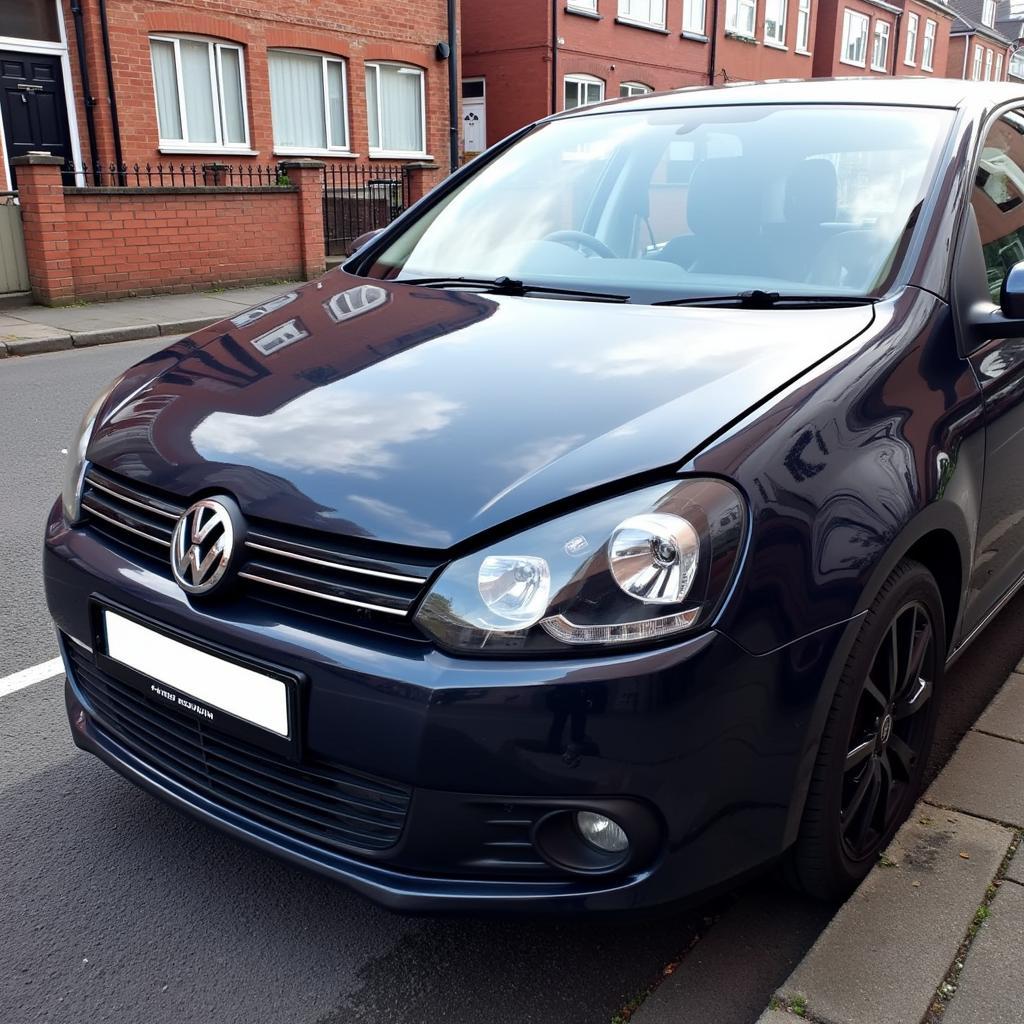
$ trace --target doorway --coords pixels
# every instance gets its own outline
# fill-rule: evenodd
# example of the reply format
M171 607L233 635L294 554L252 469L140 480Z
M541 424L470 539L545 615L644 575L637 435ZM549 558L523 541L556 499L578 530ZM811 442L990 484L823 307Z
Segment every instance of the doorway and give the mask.
M484 151L487 147L486 110L486 92L485 79L481 78L463 79L462 88L463 128L463 148L467 157L472 157Z

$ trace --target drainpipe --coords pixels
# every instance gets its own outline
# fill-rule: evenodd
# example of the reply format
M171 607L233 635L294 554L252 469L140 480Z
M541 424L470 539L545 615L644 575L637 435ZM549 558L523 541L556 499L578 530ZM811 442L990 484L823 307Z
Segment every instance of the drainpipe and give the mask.
M95 99L92 95L87 62L82 8L80 0L71 0L71 11L73 15L80 73L91 162L96 185L100 184L99 164L100 160L96 140L96 130L94 113Z
M119 174L123 163L122 147L111 55L106 4L106 0L98 0L98 8L101 26L101 33L110 111L115 159Z
M719 25L719 0L713 0L712 7L712 28L710 36L709 59L709 85L714 86L716 77L717 48L717 44Z
M895 78L897 74L897 68L899 48L900 27L903 15L903 11L895 14L893 55L892 68L892 74Z
M969 34L964 36L964 54L962 76L962 80L967 80L966 70L967 72L968 53L970 49L970 45L971 35Z
M460 156L459 135L459 103L460 95L457 52L457 0L447 0L448 40L449 53L448 62L449 112L450 156L450 169L453 173L458 169ZM106 0L100 0L101 5Z
M558 113L558 33L557 29L558 21L558 6L559 0L552 0L551 5L551 105L550 114Z

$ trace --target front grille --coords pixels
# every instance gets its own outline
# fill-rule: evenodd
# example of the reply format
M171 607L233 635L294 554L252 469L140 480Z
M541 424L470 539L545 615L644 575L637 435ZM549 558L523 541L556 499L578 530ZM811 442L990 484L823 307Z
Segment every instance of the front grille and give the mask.
M203 724L158 707L131 689L99 670L88 655L71 642L64 643L74 680L96 718L96 726L135 756L187 788L244 817L311 845L338 852L386 850L395 844L401 833L412 795L411 787L322 761L295 764L253 746L218 733Z
M408 618L439 562L422 558L411 558L369 543L295 531L257 520L248 526L238 573L244 595L298 612L332 620L349 613L356 625L368 625L404 635L415 633ZM86 475L81 506L92 529L152 560L165 574L170 575L169 556L172 531L188 505L173 497L91 466Z

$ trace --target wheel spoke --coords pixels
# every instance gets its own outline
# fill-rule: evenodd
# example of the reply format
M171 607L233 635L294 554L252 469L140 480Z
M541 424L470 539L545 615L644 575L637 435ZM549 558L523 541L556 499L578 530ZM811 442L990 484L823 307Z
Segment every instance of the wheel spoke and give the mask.
M932 628L930 623L925 619L919 634L913 638L913 643L906 672L899 692L896 696L897 700L915 686L916 681L920 678L924 662L932 642Z
M916 683L911 687L912 691L895 706L893 713L894 720L899 721L917 713L928 701L931 697L933 692L933 682L917 676Z
M910 779L916 760L916 755L910 746L901 738L894 733L889 741L887 753L892 755L907 781Z
M850 829L865 798L872 785L874 774L874 765L865 769L856 787L848 805L842 815L842 825L844 833Z
M876 736L873 734L855 746L848 752L845 763L844 774L847 773L865 760L871 753L874 748L876 741Z
M889 632L889 646L888 669L887 675L888 679L888 687L887 696L890 701L895 698L901 677L900 668L898 630L899 620L898 618L892 622Z
M869 696L883 709L887 707L889 702L870 676L865 683L864 692Z
M870 793L865 802L863 813L861 817L861 826L859 830L859 838L862 845L875 819L878 808L882 795L883 785L880 765L877 761L873 767L872 775L873 783Z
M884 831L888 818L890 801L892 796L892 789L895 781L888 751L885 751L879 760L880 770L880 800L881 820L880 831Z

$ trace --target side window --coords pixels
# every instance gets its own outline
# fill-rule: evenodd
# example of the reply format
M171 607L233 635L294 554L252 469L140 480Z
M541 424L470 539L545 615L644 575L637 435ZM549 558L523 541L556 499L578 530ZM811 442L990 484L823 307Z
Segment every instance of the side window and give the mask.
M983 249L989 287L993 301L998 303L1001 285L1008 269L1024 258L1024 111L1017 110L1004 115L991 128L982 148L972 196L972 203L977 220Z

